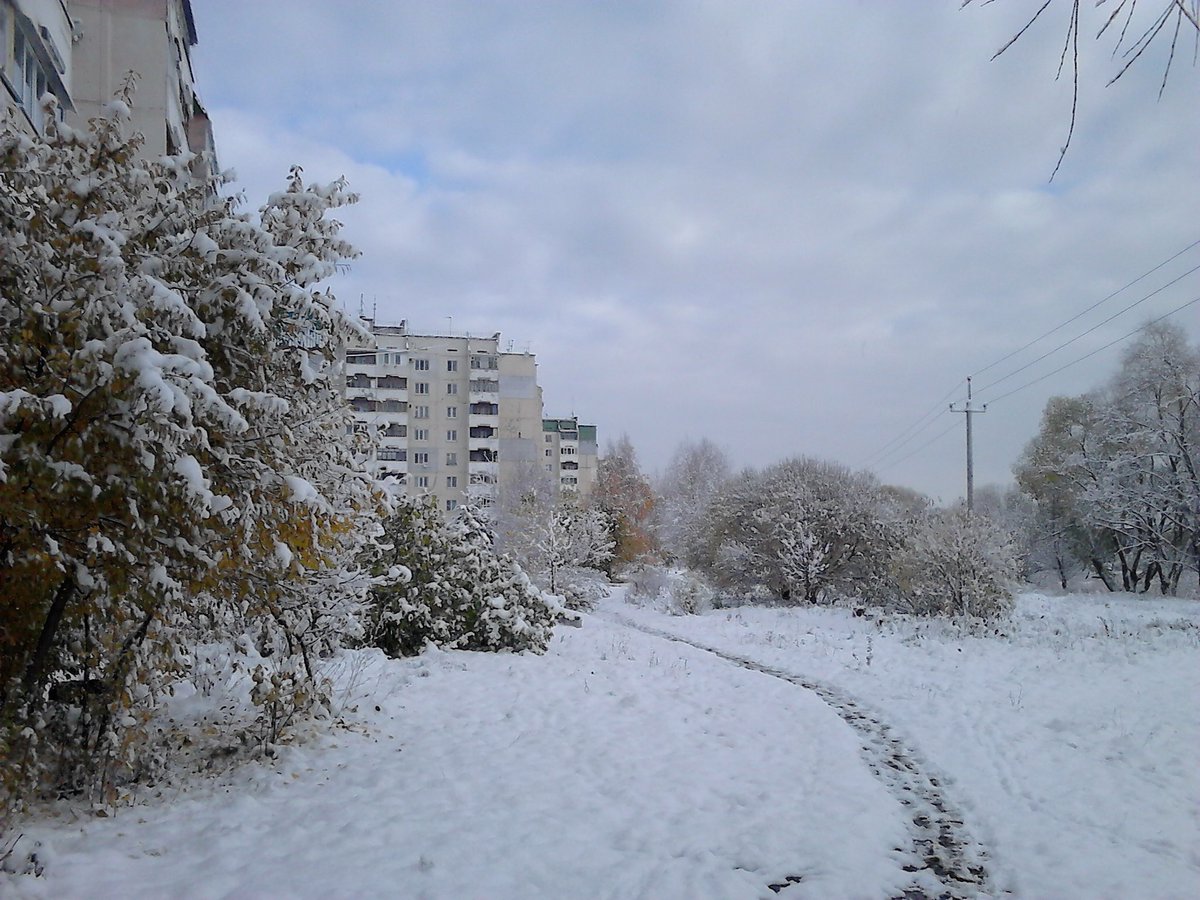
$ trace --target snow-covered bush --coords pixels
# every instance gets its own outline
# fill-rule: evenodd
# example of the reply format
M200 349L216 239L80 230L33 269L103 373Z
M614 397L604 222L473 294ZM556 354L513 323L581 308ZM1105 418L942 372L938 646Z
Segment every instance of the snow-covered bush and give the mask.
M630 567L625 573L624 577L629 586L626 597L635 601L653 601L662 596L669 587L670 581L670 571L663 566L646 563Z
M914 522L892 560L892 576L900 609L920 615L959 615L987 618L1002 614L1011 608L1013 597L1011 586L1018 573L1015 544L1012 535L984 516L968 514L965 509L932 511Z
M365 641L393 656L417 654L429 642L445 647L472 650L545 650L561 608L556 601L536 588L512 558L496 553L485 525L472 508L466 508L451 522L446 522L431 499L398 498L391 516L385 522L381 549L372 551L370 564L377 580L371 590Z
M676 615L690 615L711 610L715 605L715 593L702 577L689 571L648 564L643 564L630 570L626 577L629 587L626 597L628 602Z
M312 662L354 630L366 585L353 568L361 547L372 535L377 499L348 431L350 415L331 376L337 346L357 329L316 286L354 253L326 212L355 200L343 184L305 186L298 170L255 216L239 214L205 160L192 154L143 161L130 127L129 88L83 133L49 117L46 139L0 127L0 611L0 814L39 785L59 792L92 790L94 799L108 801L153 763L143 737L163 696L192 663L192 646L251 635L269 657L269 675L287 672L294 698L317 700Z
M716 595L712 588L700 577L690 572L679 572L670 582L669 592L670 610L678 614L691 615L709 611L715 607Z
M594 607L596 603L610 594L611 586L604 573L594 568L572 566L562 568L558 571L556 580L559 595L563 597L567 608L573 610L588 610Z

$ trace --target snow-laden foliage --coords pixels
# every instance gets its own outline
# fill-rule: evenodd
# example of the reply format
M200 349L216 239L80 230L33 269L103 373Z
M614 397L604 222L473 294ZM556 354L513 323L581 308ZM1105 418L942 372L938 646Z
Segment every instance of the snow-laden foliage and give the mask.
M664 566L647 563L633 567L625 574L628 586L626 597L629 602L674 615L692 615L706 612L718 607L718 595L705 579L694 572L681 569L670 569Z
M988 517L960 509L932 510L909 525L900 546L893 552L891 568L899 608L920 615L941 615L991 618L1009 611L1013 600L1011 586L1018 573L1015 542L1012 535Z
M697 442L685 441L675 451L658 485L659 500L657 505L658 531L664 552L687 565L698 566L703 561L702 538L708 504L730 478L730 466L727 455L711 441L706 438Z
M430 498L399 498L384 523L381 547L368 552L376 583L371 589L365 641L392 656L416 655L429 643L464 650L545 650L555 622L562 609L555 598L537 589L514 560L495 551L487 526L473 507L465 507L448 523Z
M1079 397L1050 399L1039 431L1016 468L1018 483L1037 503L1037 521L1045 543L1052 541L1056 549L1052 563L1064 582L1071 571L1085 567L1111 590L1179 592L1185 572L1200 573L1200 349L1189 345L1182 330L1168 324L1150 325L1125 353L1119 372L1104 389Z
M190 154L150 161L139 158L140 136L129 135L129 88L85 133L49 121L46 139L0 130L0 596L0 806L8 806L40 781L61 791L101 786L104 800L146 768L139 733L171 681L187 674L196 642L251 637L271 664L261 672L264 716L318 696L311 684L312 659L353 632L366 584L353 565L372 528L377 499L347 434L350 417L331 377L336 348L355 328L316 287L353 253L326 212L355 200L341 181L326 187L305 186L298 170L255 216L239 214L205 160Z
M756 587L766 587L776 598L796 602L817 602L843 596L872 596L881 585L892 547L898 542L897 521L892 504L872 476L813 459L791 459L760 472L747 471L729 481L711 501L702 538L704 569L719 586L748 593Z
M638 463L635 450L628 435L623 435L614 443L610 442L598 463L597 478L593 494L594 502L609 518L613 525L614 552L612 562L613 566L621 566L652 558L659 547L654 529L655 495Z
M539 587L565 599L571 609L585 609L608 593L607 579L604 575L613 554L612 523L598 506L581 504L573 497L556 498L553 481L541 466L530 464L515 471L514 476L501 486L496 503L485 510L487 523L494 537L496 549L511 556Z

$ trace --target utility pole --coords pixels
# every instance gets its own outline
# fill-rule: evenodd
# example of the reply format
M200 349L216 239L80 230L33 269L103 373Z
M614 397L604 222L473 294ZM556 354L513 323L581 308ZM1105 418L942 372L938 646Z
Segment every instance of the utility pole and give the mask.
M979 413L986 412L986 403L979 410L972 407L972 390L971 377L967 376L967 399L963 408L957 409L955 404L950 404L950 411L965 414L966 432L966 481L967 485L966 498L967 510L969 514L973 511L973 484L974 480L973 463L973 449L972 416Z

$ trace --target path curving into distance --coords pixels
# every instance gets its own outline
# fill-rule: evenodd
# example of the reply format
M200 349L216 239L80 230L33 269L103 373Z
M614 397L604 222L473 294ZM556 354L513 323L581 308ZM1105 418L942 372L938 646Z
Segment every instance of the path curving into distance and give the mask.
M734 665L792 683L815 693L861 737L860 751L868 767L909 814L910 846L896 849L908 858L903 868L913 874L913 883L893 900L963 900L992 896L985 849L971 836L960 813L948 802L939 777L928 773L915 748L876 712L834 687L672 634L609 612L603 616L634 630L710 653ZM803 882L803 872L767 886L774 893L782 893L789 887Z

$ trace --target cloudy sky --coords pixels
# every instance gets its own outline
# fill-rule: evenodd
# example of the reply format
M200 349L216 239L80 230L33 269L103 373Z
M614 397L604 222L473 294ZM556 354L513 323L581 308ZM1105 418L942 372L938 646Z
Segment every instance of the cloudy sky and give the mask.
M800 453L836 460L949 501L963 493L963 417L944 410L973 372L979 401L996 401L976 422L976 483L1004 482L1051 394L1077 393L1103 382L1119 361L1121 344L1008 397L1000 397L1200 295L1199 245L1047 339L996 366L987 367L1200 240L1200 73L1185 40L1161 99L1157 99L1169 42L1157 42L1116 85L1104 86L1121 65L1110 39L1092 40L1109 8L1083 4L1078 125L1062 169L1049 181L1071 117L1070 71L1055 81L1071 3L1058 0L1015 46L990 60L1041 0L1006 0L960 10L958 1L689 0L674 2L569 2L565 0L343 0L193 0L200 44L194 49L199 87L213 117L221 165L235 169L250 203L257 206L297 162L314 181L346 176L363 200L340 217L362 257L332 286L345 306L426 332L492 334L537 355L547 415L577 414L609 437L628 432L647 471L662 470L681 439L711 437L740 465L760 466ZM1003 377L1177 277L1179 281L1040 363ZM1200 303L1171 317L1200 340Z

